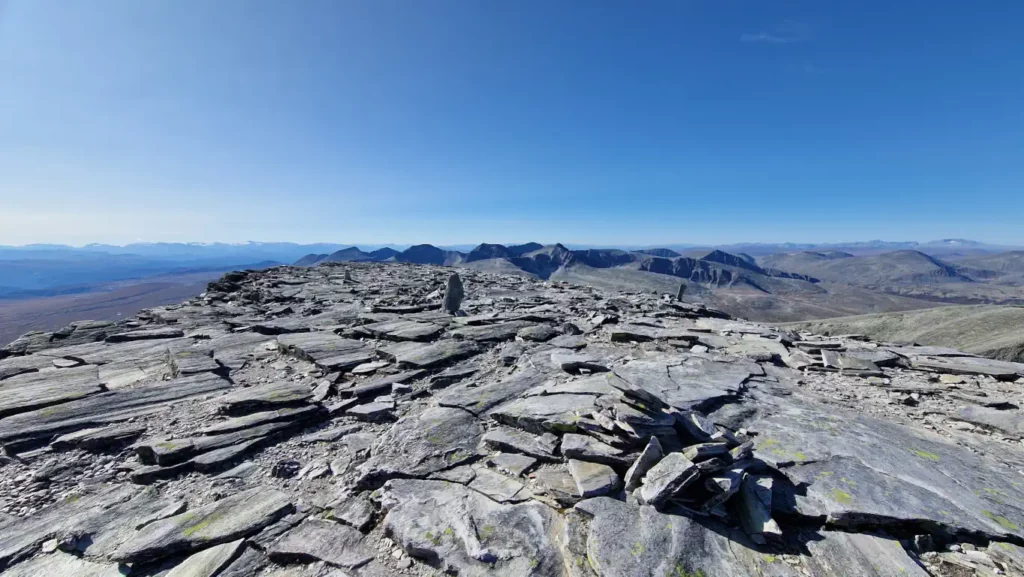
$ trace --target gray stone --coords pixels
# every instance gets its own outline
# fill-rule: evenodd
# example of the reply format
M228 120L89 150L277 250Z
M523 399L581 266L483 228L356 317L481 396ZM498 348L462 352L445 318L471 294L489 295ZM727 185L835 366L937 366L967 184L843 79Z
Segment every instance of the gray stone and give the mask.
M354 406L345 411L345 414L362 421L378 422L391 418L394 407L394 402L373 402Z
M1012 437L1021 438L1024 434L1024 413L1018 410L1001 410L980 406L963 406L952 416L956 419L991 429Z
M821 535L808 540L806 545L810 555L803 558L813 576L842 575L876 575L888 577L927 577L931 575L909 556L899 541L868 534L857 534L832 531L823 531Z
M549 325L541 324L520 329L515 336L527 341L542 342L548 341L559 335L558 331Z
M449 331L449 335L456 338L469 340L479 342L489 342L509 340L515 337L520 330L535 326L534 323L526 321L510 321L501 323L486 325L463 327Z
M370 501L366 496L361 494L357 497L346 499L342 502L335 504L331 513L331 518L346 524L360 531L366 531L370 526L374 517L374 507Z
M255 533L291 512L293 507L288 497L279 491L266 488L255 488L181 514L146 525L112 554L114 560L124 562L136 562L162 558L177 553L187 553L209 546L232 541Z
M82 430L57 437L49 444L53 449L61 451L77 448L93 451L118 448L131 442L143 434L146 430L145 426L115 425L116 426L101 427Z
M492 411L490 416L498 422L538 434L549 432L572 432L578 430L578 424L583 415L592 413L597 407L595 397L588 395L561 394L517 399Z
M233 432L274 422L285 421L302 421L311 419L322 413L322 408L310 405L305 406L252 413L248 415L223 420L203 428L200 432L205 435L213 435Z
M488 463L498 469L514 476L518 477L535 465L538 461L537 459L523 455L512 453L501 453L488 459Z
M585 498L606 495L621 487L621 480L612 468L603 464L569 459L568 464L570 473L576 483L578 494Z
M625 485L625 490L630 493L641 485L642 479L653 466L662 459L663 455L662 447L657 437L651 437L641 454L627 471L624 479Z
M551 361L554 366L566 372L574 374L583 369L593 372L603 372L608 370L596 356L592 355L556 351L551 353Z
M771 516L773 479L771 477L746 474L743 478L738 496L735 500L736 506L735 510L742 528L755 543L764 544L768 538L781 536L781 531L778 525Z
M283 563L321 561L333 566L351 569L364 565L373 559L373 551L364 542L363 535L357 530L342 524L311 518L305 520L271 545L267 552L272 560Z
M438 367L464 359L477 354L480 350L476 344L468 341L442 340L431 344L407 343L381 349L380 353L394 361L401 368L425 369Z
M107 343L119 343L143 340L163 339L167 339L184 337L184 332L179 329L171 327L156 327L158 328L144 329L120 333L112 334L105 339Z
M543 460L555 460L555 450L558 446L558 438L549 432L542 435L536 435L522 431L505 427L498 427L487 432L482 439L483 443L489 448L504 451L509 451L531 456Z
M245 412L262 409L275 409L292 405L304 403L312 398L313 393L309 386L299 383L284 381L280 381L272 383L237 389L232 392L217 399L220 410L227 413Z
M535 501L509 505L499 504L477 492L460 485L446 482L397 479L388 482L382 490L381 503L386 514L383 524L386 530L409 555L437 563L440 569L464 576L486 576L517 577L525 575L558 575L567 562L556 542L557 537L563 530L564 522L554 510Z
M20 564L3 572L5 577L122 577L126 575L116 563L100 563L82 559L74 555L62 552L56 552L46 555L41 555L25 563Z
M383 435L374 455L359 468L364 480L392 478L396 476L423 476L466 462L476 454L476 447L483 432L479 421L466 411L450 408L432 407L417 415L402 418Z
M69 402L105 391L100 381L97 366L85 366L76 368L26 373L0 381L0 418L41 408Z
M588 436L570 433L566 433L562 438L561 451L566 458L601 463L616 466L624 466L627 461L623 456L623 451L608 445Z
M448 278L444 293L443 299L442 310L446 313L454 315L460 310L461 304L465 294L462 281L457 273L453 273Z
M398 341L431 341L441 333L443 327L433 324L400 319L395 320L369 324L358 327L359 330L379 338Z
M696 481L700 475L696 465L679 453L670 453L649 470L643 480L643 484L640 488L640 498L643 503L657 507L664 505L667 501Z
M373 349L360 341L342 338L332 333L325 331L313 331L315 332L280 335L277 339L282 352L313 363L327 370L347 370L374 359Z
M651 507L637 506L604 497L582 501L575 509L590 519L585 553L588 564L598 575L675 576L691 577L705 575L796 577L800 574L797 569L779 561L775 556L760 552L738 531L708 519L698 521L684 516L663 514Z
M243 547L244 539L235 541L211 547L193 555L167 573L166 577L213 577L221 572L240 552Z
M532 496L521 482L484 468L477 468L475 477L468 485L468 487L481 493L500 503L519 502L527 500Z
M230 382L215 375L205 373L133 389L114 391L92 395L73 401L8 417L0 420L0 443L13 440L45 438L59 433L124 421L161 411L169 405L223 391L231 387Z

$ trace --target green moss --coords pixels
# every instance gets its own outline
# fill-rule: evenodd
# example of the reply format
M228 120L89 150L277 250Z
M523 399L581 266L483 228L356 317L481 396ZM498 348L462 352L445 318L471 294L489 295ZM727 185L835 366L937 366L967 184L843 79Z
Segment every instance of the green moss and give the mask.
M849 493L845 491L841 490L837 488L833 488L831 492L832 498L836 501L843 504L851 504L853 501L853 496Z
M996 514L987 510L983 510L981 514L995 521L1006 530L1016 531L1020 529L1019 525L1011 521L1007 518Z
M929 452L918 449L913 449L912 452L920 458L937 462L940 460L940 456L934 453Z

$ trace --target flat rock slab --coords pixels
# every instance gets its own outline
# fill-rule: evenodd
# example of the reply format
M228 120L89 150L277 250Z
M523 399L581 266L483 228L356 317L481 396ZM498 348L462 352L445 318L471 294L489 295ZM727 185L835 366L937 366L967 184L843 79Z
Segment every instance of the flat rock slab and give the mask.
M157 559L180 553L187 553L213 545L228 542L251 535L270 525L291 512L294 508L289 497L277 490L266 488L255 488L181 514L146 525L112 555L112 559L123 562L136 562Z
M815 576L836 575L877 575L887 577L929 577L929 573L922 568L911 558L898 541L887 539L872 535L829 531L823 531L820 536L816 535L808 540L806 545L810 555L802 559L809 567L811 574Z
M58 551L47 555L42 555L3 572L4 577L124 577L125 573L121 571L119 565L115 563L100 563L81 559L68 553Z
M569 472L576 484L578 494L585 498L607 495L618 489L621 485L621 480L612 468L606 465L572 459L568 459Z
M423 476L464 463L476 455L476 448L483 431L479 420L461 409L434 407L425 410L418 415L403 417L382 436L373 455L359 468L365 479L381 478L386 479L398 476Z
M221 392L232 387L230 382L213 374L205 373L162 383L92 395L77 400L16 415L0 420L0 442L15 440L47 437L59 433L119 422L163 410L168 405Z
M1015 380L1020 377L1024 376L1024 364L976 357L913 357L910 364L915 368L924 369L942 373L972 375L984 375L993 377L1000 380Z
M374 358L373 349L361 341L343 338L326 331L316 331L307 333L298 333L282 335L277 338L281 351L299 358L311 362L322 368L329 370L346 370L370 361Z
M307 519L291 530L270 546L267 551L272 560L284 563L322 561L337 567L353 569L366 564L374 558L374 551L365 544L363 536L359 531L343 524L317 519Z
M169 327L159 327L157 328L145 329L112 334L104 339L108 343L118 343L138 341L143 340L166 339L179 338L184 337L184 332L180 329Z
M687 517L663 514L651 507L633 505L604 497L582 501L574 509L591 520L585 539L585 558L598 575L611 575L656 577L681 575L687 577L706 575L796 577L800 574L797 569L779 561L774 556L759 551L741 532L708 519L696 521Z
M441 406L458 407L471 412L476 415L484 415L489 411L539 385L545 381L545 375L531 368L526 368L500 380L494 380L480 384L472 382L464 383L450 388L439 395L438 402Z
M414 380L422 376L425 372L421 370L411 370L396 374L380 376L369 380L343 391L342 394L357 397L374 397L390 393L394 384L403 383Z
M98 368L92 365L68 369L33 372L12 377L0 382L0 418L7 416L57 404L65 403L105 391L100 381Z
M623 458L623 451L588 436L579 434L567 433L562 437L561 452L567 458L606 464L611 465L622 465L626 462Z
M434 324L407 320L394 320L358 326L359 330L380 338L399 341L430 341L437 337L442 331L443 327Z
M103 450L120 447L133 441L146 432L146 426L116 425L112 426L87 429L57 437L49 445L56 450L68 450L76 448L87 450Z
M695 463L689 460L680 453L670 453L650 469L643 479L640 489L640 497L643 503L659 507L669 500L678 492L695 482L699 475L699 471Z
M683 410L698 409L737 396L747 378L755 374L763 374L763 370L755 364L744 362L718 362L699 357L691 357L681 361L666 362L658 361L632 361L614 369L614 374L629 385L623 392L642 401L665 404Z
M272 383L237 389L232 392L217 399L216 403L223 412L232 413L264 409L269 409L308 402L312 398L313 392L308 385L287 381L280 381Z
M532 495L521 482L484 468L477 468L475 477L468 485L468 487L479 492L500 503L519 502L529 499Z
M382 490L381 503L386 514L383 524L388 533L410 555L439 562L441 569L460 575L514 577L529 575L561 575L566 562L556 540L563 530L564 521L553 509L534 501L510 505L502 505L477 492L458 484L441 481L426 481L397 479L388 482Z
M369 421L371 422L382 421L390 418L395 407L394 402L372 402L359 405L346 409L345 414L362 421Z
M554 460L559 441L557 437L549 432L541 435L536 435L508 427L498 427L487 432L482 439L483 443L489 448L520 453L543 460Z
M323 412L320 407L312 405L252 413L244 416L226 419L215 423L206 427L200 431L204 435L216 435L234 432L270 423L284 421L301 421L313 418Z
M236 557L244 546L244 540L239 540L234 541L214 546L194 554L172 569L165 577L214 577Z
M797 507L811 515L824 515L848 521L860 515L878 516L883 518L929 520L939 524L999 536L1010 534L1024 537L1024 491L1006 465L922 431L839 409L791 398L784 401L755 392L747 402L758 407L764 416L748 421L749 426L760 433L755 438L754 455L774 466L780 467L793 483L809 482L805 495L796 499ZM843 478L853 481L856 486L843 482Z
M478 346L471 341L443 340L430 344L408 343L379 350L384 356L390 358L401 368L425 369L437 367L458 361L477 354L480 350Z
M457 338L480 342L488 342L508 340L514 338L520 330L533 326L535 324L524 321L511 321L495 324L463 327L449 331L450 336Z
M591 413L597 408L596 397L589 395L560 394L556 395L528 397L514 400L493 410L490 414L491 418L501 423L537 434L543 434L547 432L572 432L578 430L578 424L583 416Z
M682 329L662 328L657 328L644 325L634 325L624 324L613 326L609 331L609 337L612 342L642 342L658 340L673 340L691 342L695 342L700 335Z
M1019 410L1001 410L980 406L965 406L951 416L957 419L997 431L1006 435L1019 438L1024 436L1024 413Z
M501 453L488 459L488 464L515 477L519 477L539 461L535 458L513 453Z

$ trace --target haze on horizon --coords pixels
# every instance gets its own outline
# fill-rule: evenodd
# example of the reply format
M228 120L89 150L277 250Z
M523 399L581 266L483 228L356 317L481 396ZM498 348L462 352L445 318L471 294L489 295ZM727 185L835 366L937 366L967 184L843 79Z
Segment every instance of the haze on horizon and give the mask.
M984 6L945 0L927 3L869 1L839 5L811 1L615 3L486 2L326 1L221 0L217 2L0 0L0 244L258 241L466 244L544 240L591 245L965 239L1020 246L1024 198L1024 45L1018 41L1024 5L1010 2Z

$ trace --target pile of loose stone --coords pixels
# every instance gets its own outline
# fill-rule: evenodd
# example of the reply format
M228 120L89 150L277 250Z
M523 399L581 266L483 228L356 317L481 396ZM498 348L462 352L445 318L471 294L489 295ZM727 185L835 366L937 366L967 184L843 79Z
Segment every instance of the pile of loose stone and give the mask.
M716 575L1024 575L1024 421L1021 414L1023 365L989 360L947 349L870 342L856 335L826 336L793 333L737 320L674 295L622 293L466 270L378 262L230 273L187 304L150 309L120 323L83 321L53 333L29 333L0 350L0 563L4 575L226 577L261 575L284 577L419 575L711 576Z

